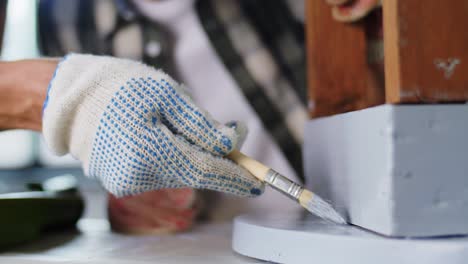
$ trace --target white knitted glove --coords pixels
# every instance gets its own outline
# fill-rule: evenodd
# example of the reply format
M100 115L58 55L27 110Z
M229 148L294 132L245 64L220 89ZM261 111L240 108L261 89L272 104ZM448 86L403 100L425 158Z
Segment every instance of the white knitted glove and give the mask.
M48 145L54 152L60 155L70 153L82 162L86 175L99 179L104 187L116 196L132 195L155 189L184 187L203 188L230 193L242 196L255 196L262 193L263 185L245 170L223 157L238 146L242 137L240 133L242 126L224 126L211 119L210 115L195 105L179 84L163 72L137 62L109 57L86 55L70 54L60 63L50 84L48 94L44 104L43 123L43 134Z

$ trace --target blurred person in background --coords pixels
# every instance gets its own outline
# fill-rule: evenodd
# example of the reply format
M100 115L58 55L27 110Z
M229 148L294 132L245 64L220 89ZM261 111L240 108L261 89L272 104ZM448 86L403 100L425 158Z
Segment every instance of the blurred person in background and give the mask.
M49 147L57 154L70 153L82 162L85 175L98 179L109 193L108 204L109 219L113 228L120 231L138 233L163 233L187 230L202 212L205 218L213 221L229 219L243 212L291 208L295 205L269 189L259 198L246 200L242 198L260 196L264 186L244 170L223 157L243 144L242 151L297 181L303 180L301 154L303 124L307 120L304 33L304 2L293 0L258 1L244 0L167 0L161 1L139 0L86 0L76 1L40 0L38 13L39 42L42 53L48 57L66 57L59 59L39 59L0 63L0 129L24 128L42 132ZM364 0L360 1L327 0L333 7L333 16L339 21L354 21L364 16L379 5L379 1ZM220 191L215 193L198 189ZM250 136L245 137L247 126Z

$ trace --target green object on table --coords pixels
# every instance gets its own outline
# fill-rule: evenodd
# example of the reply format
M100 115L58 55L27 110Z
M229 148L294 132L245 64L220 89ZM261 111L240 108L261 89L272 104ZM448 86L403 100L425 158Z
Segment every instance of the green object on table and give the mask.
M0 249L32 240L38 238L45 231L51 229L73 227L82 214L84 207L84 202L78 191L76 181L74 177L70 175L52 177L41 183L26 183L22 186L12 186L10 191L0 193Z

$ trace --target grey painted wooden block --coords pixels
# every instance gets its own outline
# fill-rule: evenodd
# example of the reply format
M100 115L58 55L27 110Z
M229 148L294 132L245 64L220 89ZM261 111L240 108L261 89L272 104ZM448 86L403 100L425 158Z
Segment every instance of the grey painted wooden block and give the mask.
M290 212L285 212L279 215L248 215L237 217L234 222L232 247L234 251L246 256L278 263L316 263L339 264L345 263L354 264L413 264L417 263L432 264L466 264L468 257L468 237L460 237L421 239L405 239L384 237L357 227L348 225L337 225L320 219L307 213L307 216Z
M468 234L468 104L457 105L385 105L349 113L309 121L306 125L304 152L306 184L312 191L329 200L354 224L379 233L391 236L432 236L462 234Z

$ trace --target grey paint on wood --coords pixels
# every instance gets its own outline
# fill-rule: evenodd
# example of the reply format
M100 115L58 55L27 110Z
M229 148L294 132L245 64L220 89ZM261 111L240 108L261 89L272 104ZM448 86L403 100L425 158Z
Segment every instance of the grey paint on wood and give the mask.
M409 236L418 237L447 235L468 234L468 105L464 104L453 105L385 105L339 115L308 121L305 130L304 160L307 186L322 197L329 200L354 224L379 233L391 236Z

